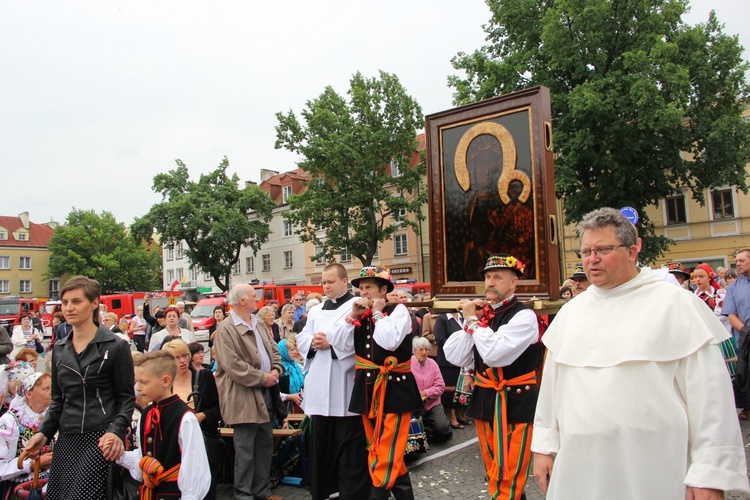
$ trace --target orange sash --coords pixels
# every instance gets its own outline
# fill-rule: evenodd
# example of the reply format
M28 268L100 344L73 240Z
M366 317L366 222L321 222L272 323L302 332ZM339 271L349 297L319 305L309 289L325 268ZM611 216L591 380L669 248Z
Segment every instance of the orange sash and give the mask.
M369 418L375 418L376 421L372 443L369 444L368 449L379 446L381 432L383 425L383 418L386 388L389 373L411 373L411 361L410 359L400 364L395 356L390 356L386 358L383 366L378 365L360 356L356 356L356 361L355 368L359 370L379 370L378 376L376 376L371 407L369 413Z
M507 414L507 397L506 390L510 390L510 386L536 384L536 372L533 371L509 380L504 380L502 368L489 368L485 371L486 377L479 373L475 374L475 382L478 387L494 389L496 393L495 406L495 417L493 431L496 451L491 469L487 471L490 477L495 478L506 479L510 477L510 472L508 466L508 452L509 442L505 442L508 431Z

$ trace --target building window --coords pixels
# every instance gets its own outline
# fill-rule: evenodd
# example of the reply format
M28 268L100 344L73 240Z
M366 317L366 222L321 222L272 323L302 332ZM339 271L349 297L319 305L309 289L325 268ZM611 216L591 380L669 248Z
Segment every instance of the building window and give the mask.
M667 225L678 224L683 224L687 223L685 198L683 194L678 196L668 197L665 200L667 216Z
M352 258L351 254L347 247L344 247L341 251L340 256L340 261L343 262L349 262L353 259Z
M174 259L174 247L170 246L168 247L167 248L167 260L170 261Z
M255 272L254 267L254 258L252 257L246 257L246 274L250 274Z
M270 272L271 270L271 258L270 254L263 254L262 257L262 271L265 272Z
M282 186L282 203L287 203L289 198L292 194L292 185Z
M211 280L211 276L210 273L206 272L204 272L203 276L203 280L205 281L209 281Z
M397 211L393 212L392 218L394 224L401 224L401 222L405 219L406 215L406 209L404 208L399 208Z
M716 189L711 191L711 197L713 214L713 218L716 219L733 218L735 215L734 205L732 189L728 188L726 189Z
M171 269L167 271L167 280L168 286L172 287L171 286L171 285L174 281L174 270L171 270Z
M10 257L8 256L0 256L0 269L10 269Z
M198 272L196 269L192 268L190 270L190 279L194 286L198 279Z
M60 287L60 283L59 279L51 279L48 281L49 285L49 296L52 297L56 297L59 295Z
M316 246L315 249L315 255L319 255L319 256L316 261L316 265L325 265L326 263L326 259L324 253L324 248L321 246Z
M3 230L0 230L0 240L6 240L8 239L8 235L7 231ZM2 293L1 291L0 293Z
M176 270L176 279L181 282L183 281L184 273L183 268L179 268L177 269Z
M398 234L394 236L394 255L405 255L408 253L407 238L407 234Z
M375 251L375 252L372 257L372 259L376 260L380 258L379 251L380 250L379 245L377 245Z
M184 256L184 248L183 243L180 243L177 247L177 253L176 258L178 259L182 259Z
M32 289L32 284L31 280L20 280L19 285L19 293L31 293Z
M288 221L283 221L283 233L284 237L289 237L293 235L293 228L292 224Z
M241 266L239 260L232 266L232 274L237 275L241 274Z
M30 270L31 268L31 257L27 257L21 256L19 262L19 268L23 270Z
M397 163L395 159L392 158L390 163L391 175L393 178L397 178L401 177L401 173Z
M15 238L19 241L26 241L27 239L27 234L25 233L17 233L17 238Z
M6 294L10 293L10 281L8 280L0 280L0 294Z
M294 264L293 263L293 252L291 251L284 251L284 267L287 269L293 268Z

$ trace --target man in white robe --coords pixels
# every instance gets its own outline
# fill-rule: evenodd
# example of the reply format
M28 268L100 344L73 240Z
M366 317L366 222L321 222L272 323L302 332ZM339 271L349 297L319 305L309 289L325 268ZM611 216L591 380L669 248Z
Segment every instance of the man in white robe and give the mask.
M326 499L330 494L338 492L341 499L358 500L367 498L371 486L367 469L367 445L361 416L348 410L354 384L355 354L353 342L343 338L336 340L329 338L330 331L338 324L342 324L351 311L355 298L347 289L348 278L346 269L339 264L330 264L322 271L322 284L327 300L308 311L305 327L297 336L297 346L305 361L304 370L308 371L305 382L302 406L306 414L311 416L312 435L309 459L310 463L311 493L313 500Z
M534 453L534 474L549 499L724 499L724 490L748 491L745 454L736 414L730 381L718 344L729 335L708 308L697 297L667 283L646 269L635 267L641 246L635 227L614 209L598 209L585 216L579 227L583 265L591 285L587 292L565 304L542 339L548 350L536 412L531 449Z

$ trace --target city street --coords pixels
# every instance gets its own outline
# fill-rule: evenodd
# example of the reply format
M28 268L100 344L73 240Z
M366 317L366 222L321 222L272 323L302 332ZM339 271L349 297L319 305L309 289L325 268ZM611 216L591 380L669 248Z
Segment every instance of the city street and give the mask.
M438 445L431 445L429 453L419 455L409 468L416 499L487 499L487 484L484 479L484 471L476 438L474 426L467 426L464 430L454 430L454 438L447 443ZM303 488L288 486L280 486L272 492L286 500L305 500L310 498L308 491ZM527 500L543 500L544 496L534 479L530 477L526 490ZM741 420L741 425L747 458L750 463L750 422ZM218 498L225 500L233 498L231 484L220 484ZM750 499L750 495L731 493L725 496L726 499Z

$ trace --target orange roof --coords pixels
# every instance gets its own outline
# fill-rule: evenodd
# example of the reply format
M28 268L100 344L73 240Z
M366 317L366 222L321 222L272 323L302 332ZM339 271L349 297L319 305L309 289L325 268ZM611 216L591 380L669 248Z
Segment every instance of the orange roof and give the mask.
M261 189L268 190L271 185L281 186L282 185L287 185L294 180L305 181L310 180L310 175L300 168L288 172L276 174L264 181L260 184ZM288 176L288 180L284 178Z
M29 236L29 240L16 240L12 234L17 230L24 227L20 217L16 216L0 216L0 226L6 229L8 233L6 240L0 240L0 247L29 247L46 248L50 239L55 231L50 226L42 224L37 224L30 221L28 229Z

